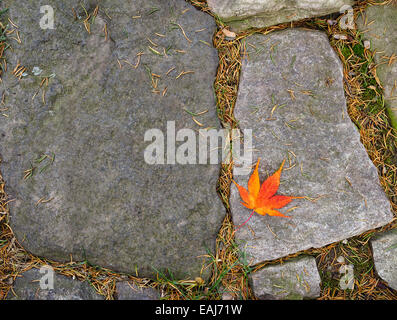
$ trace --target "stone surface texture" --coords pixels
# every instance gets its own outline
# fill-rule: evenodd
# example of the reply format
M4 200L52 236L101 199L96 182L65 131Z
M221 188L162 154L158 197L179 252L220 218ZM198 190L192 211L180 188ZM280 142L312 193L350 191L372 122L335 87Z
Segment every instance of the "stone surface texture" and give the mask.
M13 285L13 290L17 296L11 291L8 293L7 300L104 300L104 297L96 293L95 289L87 282L83 282L61 275L54 273L53 289L40 289L40 279L47 273L42 273L37 269L32 269L25 272L19 277L15 281Z
M287 22L300 20L306 18L326 15L340 11L342 7L352 5L353 0L262 0L208 0L208 4L211 10L225 22L232 27L233 31L238 31L254 27L258 28L265 27Z
M252 289L256 297L263 300L298 300L311 298L312 299L320 296L320 288L321 280L317 268L315 259L312 257L303 257L301 258L293 259L278 265L270 265L250 275L250 280L252 284Z
M159 300L160 296L158 291L152 288L141 288L134 284L127 281L123 281L121 282L117 282L116 285L117 299L120 300Z
M152 165L145 162L144 151L153 141L144 141L146 130L159 129L167 140L167 121L175 121L176 131L182 128L200 129L184 109L194 112L209 111L196 118L206 127L219 128L213 87L218 61L217 51L210 45L216 26L212 17L198 10L183 0L125 1L101 1L96 19L89 19L90 34L84 25L86 11L92 14L97 6L91 1L5 1L1 4L9 9L9 17L17 27L22 43L11 40L12 49L7 51L8 70L0 87L0 95L5 93L7 117L0 117L0 154L3 160L0 168L6 182L6 191L13 200L10 210L13 231L25 249L36 255L59 261L67 261L72 253L74 260L87 260L93 264L124 272L135 272L136 266L140 276L153 276L159 270L170 269L176 277L199 276L203 259L198 257L213 249L225 210L215 190L221 165ZM55 15L55 29L41 29L39 23L43 15L39 12L42 5L52 5ZM19 63L27 68L26 75L19 80L11 73ZM33 167L34 175L24 180L25 171ZM48 86L39 87L44 77L49 77ZM72 7L78 16L75 20Z
M376 68L376 73L384 89L385 103L388 109L390 117L392 121L392 125L397 129L397 61L396 57L397 53L397 5L369 5L362 15L358 16L357 21L357 25L365 40L370 41L370 50L376 50L375 58ZM394 56L394 60L389 59ZM390 61L393 63L389 64Z
M380 234L371 239L371 243L373 254L375 269L380 277L387 282L390 287L397 290L397 229L393 229L393 230Z
M261 183L271 174L277 170L285 158L285 163L278 194L308 197L304 199L296 199L280 211L290 216L290 219L277 217L254 215L247 225L237 230L236 237L252 264L279 258L302 250L321 247L362 233L367 230L387 224L393 217L389 201L380 185L377 171L360 140L359 132L347 114L343 85L342 64L329 43L326 35L318 31L291 29L266 35L255 35L247 38L248 57L244 59L235 113L241 129L252 129L253 141L253 164L260 158L259 174ZM232 184L230 204L234 225L240 225L250 216L250 210L241 205L237 188ZM246 187L251 170L247 175L235 176L236 183Z

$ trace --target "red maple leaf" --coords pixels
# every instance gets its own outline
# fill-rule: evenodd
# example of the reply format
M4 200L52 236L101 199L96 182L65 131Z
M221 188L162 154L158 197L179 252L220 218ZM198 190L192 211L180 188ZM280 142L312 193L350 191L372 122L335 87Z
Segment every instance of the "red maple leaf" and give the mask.
M267 215L287 218L291 218L276 210L282 208L288 204L294 199L303 198L304 197L294 197L282 195L275 195L280 185L280 178L283 166L284 166L285 160L282 163L279 169L274 174L270 176L260 186L260 182L258 170L260 159L258 159L255 169L248 182L248 190L238 184L233 180L239 191L241 197L244 202L240 202L249 209L252 209L252 213L249 217L238 229L247 223L255 212L261 215Z

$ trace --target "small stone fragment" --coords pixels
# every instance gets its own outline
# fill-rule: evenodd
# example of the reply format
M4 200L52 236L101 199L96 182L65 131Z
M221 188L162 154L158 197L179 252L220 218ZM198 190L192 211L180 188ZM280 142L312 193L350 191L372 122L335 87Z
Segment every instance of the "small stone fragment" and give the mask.
M236 33L233 32L228 30L225 28L223 29L222 30L222 31L228 39L232 39L236 38Z
M222 300L234 300L234 299L233 295L229 294L231 293L225 292L222 294Z
M338 40L346 40L347 38L347 36L342 34L337 34L333 35L334 38Z
M35 66L32 70L33 75L37 76L41 74L43 70L42 71L39 67Z

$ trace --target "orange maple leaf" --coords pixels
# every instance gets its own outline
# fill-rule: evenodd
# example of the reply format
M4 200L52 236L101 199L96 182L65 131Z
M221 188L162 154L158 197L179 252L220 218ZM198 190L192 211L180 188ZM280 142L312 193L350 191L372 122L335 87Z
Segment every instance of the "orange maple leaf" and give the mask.
M241 197L244 202L240 202L247 208L253 210L250 216L239 228L246 224L255 212L261 215L279 216L280 217L291 218L274 209L279 209L290 203L293 199L302 198L304 197L295 197L280 195L275 195L280 185L280 178L285 159L283 161L279 169L274 174L270 176L263 182L262 186L260 186L260 182L258 170L260 159L258 159L255 169L248 182L248 190L238 184L233 180L232 180L238 189Z

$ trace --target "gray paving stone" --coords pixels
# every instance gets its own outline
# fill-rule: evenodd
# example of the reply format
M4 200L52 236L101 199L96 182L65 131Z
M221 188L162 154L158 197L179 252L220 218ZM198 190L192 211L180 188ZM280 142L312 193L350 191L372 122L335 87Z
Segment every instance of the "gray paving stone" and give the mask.
M250 275L250 279L255 296L262 300L298 300L311 298L312 299L320 296L320 290L321 280L317 268L315 260L313 257L300 257L302 258L291 259L280 265L270 265Z
M153 277L157 270L170 269L175 277L185 278L199 276L203 260L199 257L214 249L216 236L226 211L216 192L220 164L184 165L180 164L147 164L143 154L152 141L145 141L146 130L159 129L167 139L167 122L175 120L175 129L201 129L184 109L194 112L209 111L196 119L206 127L220 128L213 89L218 61L217 51L211 45L216 26L213 18L182 0L128 1L101 1L96 19L90 19L90 34L84 25L87 12L93 13L96 5L91 1L27 1L6 0L1 3L9 9L9 17L18 27L21 43L11 39L12 50L7 50L8 68L0 88L0 96L4 91L8 117L0 117L0 153L3 160L0 169L6 182L6 191L13 200L10 210L12 229L25 249L36 255L59 261L68 261L71 253L75 260L82 260L118 271L135 273L136 267L141 277ZM55 13L55 29L40 29L40 5L51 5ZM25 65L27 75L19 80L11 73L18 64ZM32 177L23 180L26 171L32 166L36 168ZM48 88L40 88L43 77L49 77ZM72 7L80 18L75 20ZM167 157L167 162L172 163L172 157Z
M329 43L326 35L320 32L298 29L291 29L266 35L257 35L246 38L249 57L243 61L241 78L235 110L235 116L242 130L252 128L253 142L253 164L260 157L259 175L261 184L268 175L276 171L285 158L286 161L278 194L307 197L312 200L296 199L279 211L290 216L290 219L255 214L250 221L236 232L236 238L252 264L275 259L303 250L321 247L362 233L367 230L385 225L393 219L390 204L379 182L377 171L360 141L359 133L347 114L343 85L342 65ZM237 188L232 184L230 203L234 224L239 226L249 217L250 210L241 205ZM235 176L236 183L246 187L252 168L248 174Z
M390 287L397 290L397 229L393 229L393 230L380 234L371 239L375 269L380 277L387 282Z
M223 20L227 24L231 26L233 30L238 31L254 27L258 28L270 26L286 22L301 20L301 19L325 15L341 11L344 6L348 6L353 4L353 0L312 0L308 1L290 0L208 0L208 4L212 11Z

